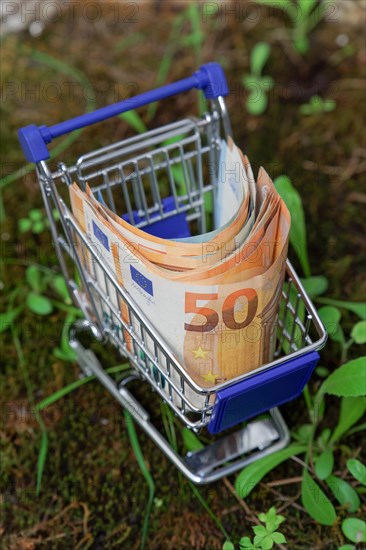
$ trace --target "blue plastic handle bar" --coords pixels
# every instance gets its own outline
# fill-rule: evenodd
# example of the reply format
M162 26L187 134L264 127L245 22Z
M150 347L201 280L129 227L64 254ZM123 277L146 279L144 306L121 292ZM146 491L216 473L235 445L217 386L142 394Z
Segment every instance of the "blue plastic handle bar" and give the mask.
M18 138L26 158L30 162L36 162L49 159L50 155L46 144L50 143L55 138L76 130L102 121L128 111L148 104L189 90L194 88L203 90L206 99L212 99L228 95L229 91L224 72L220 64L212 62L201 66L192 76L164 86L138 95L134 97L99 109L93 112L84 114L74 118L49 127L32 125L21 128L18 132Z

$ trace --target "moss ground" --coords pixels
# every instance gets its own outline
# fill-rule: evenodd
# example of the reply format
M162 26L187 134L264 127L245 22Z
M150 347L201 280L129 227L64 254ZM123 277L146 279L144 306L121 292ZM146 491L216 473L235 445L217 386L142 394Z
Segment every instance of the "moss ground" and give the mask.
M346 28L342 24L321 26L314 35L311 52L305 60L290 62L285 48L274 41L272 55L265 72L276 80L267 113L257 119L246 114L241 78L248 71L250 47L267 36L272 42L275 24L263 16L251 30L239 17L228 16L227 20L201 21L204 40L200 48L200 59L195 59L188 44L174 48L169 81L189 75L200 61L218 60L224 64L231 90L228 106L237 143L245 148L256 169L262 163L273 177L286 172L302 195L307 220L309 251L314 275L323 274L330 280L328 296L353 301L364 299L365 287L362 270L365 260L364 217L362 208L366 200L362 180L366 166L364 123L364 35L356 27ZM54 548L139 548L142 524L147 500L147 486L139 470L129 442L122 412L102 387L92 382L51 407L43 417L50 437L41 496L35 494L36 466L41 436L30 399L36 402L78 377L77 366L57 360L51 352L59 340L63 313L38 318L26 310L17 324L21 349L15 349L13 334L9 330L2 333L2 516L3 545L12 550ZM50 124L81 113L94 93L97 107L154 87L159 64L166 51L171 25L182 10L179 4L140 5L134 23L125 12L117 14L104 3L104 16L91 24L80 3L72 17L64 15L48 25L40 38L31 38L28 33L4 38L2 55L3 111L1 126L3 177L22 167L23 158L16 139L16 129L27 124ZM144 434L139 432L141 448L156 485L156 499L150 521L148 549L220 549L224 537L172 466ZM24 286L25 266L35 262L52 266L49 232L35 236L18 232L18 219L43 203L33 171L3 188L2 195L5 216L2 226L3 265L1 274L6 308L12 290ZM283 510L287 520L282 529L292 549L334 549L344 541L338 523L332 528L321 527L304 513L299 499L300 483L273 487L269 482L301 475L301 466L290 460L270 474L246 502L253 514L275 505ZM222 481L200 491L234 540L250 532L248 515ZM128 131L123 121L108 121L100 133L88 128L76 142L57 158L69 162L81 153L124 137ZM195 111L196 96L189 94L160 105L150 126L158 126ZM305 118L299 114L299 100L308 100L316 86L338 102L335 112ZM292 429L303 423L307 411L302 398L283 407L284 416ZM51 66L35 59L35 49L50 55L85 74L91 84L81 83L64 67ZM342 33L349 36L353 54L336 64L336 36ZM322 354L322 364L332 369L339 365L340 357L334 344L329 344ZM334 426L338 415L338 402L330 400L325 425ZM346 442L355 449L363 445L355 435ZM110 366L121 361L111 351L106 359ZM286 99L290 87L300 90L296 98ZM344 325L346 333L355 319L346 317ZM310 383L313 389L322 381L315 375ZM187 21L181 34L190 29Z

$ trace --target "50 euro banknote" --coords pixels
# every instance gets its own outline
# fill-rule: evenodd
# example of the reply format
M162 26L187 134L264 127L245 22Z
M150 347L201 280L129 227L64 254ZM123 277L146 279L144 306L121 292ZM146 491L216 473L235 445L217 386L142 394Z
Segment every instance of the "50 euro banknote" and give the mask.
M138 247L132 246L128 231L124 236L117 226L119 222L104 209L100 209L91 196L75 187L70 189L73 213L83 231L97 246L101 265L105 264L114 273L119 284L128 292L134 303L156 329L191 378L201 387L207 388L254 370L271 359L275 340L277 312L283 281L290 223L289 213L274 188L267 174L261 169L256 187L257 201L257 217L247 237L235 243L229 254L218 257L216 262L207 262L207 257L202 251L202 243L184 243L185 256L197 259L195 265L183 270L166 268L181 252L180 243L174 241L158 242L153 252L158 256L151 256L151 244ZM232 217L228 227L236 223L238 227L228 234L228 240L237 234L248 219L249 208L240 210L243 200L236 207L238 214ZM101 267L89 258L85 264L107 296L110 292ZM131 323L126 305L117 299L121 317L126 324ZM152 340L145 335L144 344L154 357L157 353ZM155 238L142 231L142 237L154 246ZM159 254L169 256L168 263L161 265ZM136 238L135 228L127 228ZM169 249L161 251L161 247L167 245ZM240 157L244 166L246 157Z

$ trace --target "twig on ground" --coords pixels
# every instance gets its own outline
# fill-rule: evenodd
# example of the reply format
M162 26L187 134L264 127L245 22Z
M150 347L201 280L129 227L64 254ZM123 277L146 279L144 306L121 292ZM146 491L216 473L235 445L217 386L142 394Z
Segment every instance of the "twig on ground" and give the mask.
M229 480L225 477L223 480L225 485L233 496L235 497L241 507L242 507L246 514L246 519L250 521L257 523L255 524L259 524L258 520L249 507L245 501L239 497L234 487Z
M269 482L267 482L267 486L272 487L278 486L291 484L296 483L298 483L302 481L302 476L298 476L290 478L277 480Z

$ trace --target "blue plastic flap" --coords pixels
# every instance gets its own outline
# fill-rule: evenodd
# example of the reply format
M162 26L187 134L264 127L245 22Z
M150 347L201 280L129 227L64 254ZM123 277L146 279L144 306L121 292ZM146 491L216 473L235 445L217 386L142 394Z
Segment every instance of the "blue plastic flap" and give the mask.
M319 359L319 353L313 351L290 360L270 369L255 374L217 393L214 409L208 427L209 432L214 435L247 419L258 415L295 398L299 396L311 375Z
M191 236L190 228L184 212L176 214L166 219L160 219L160 213L158 212L154 214L150 214L150 223L141 228L147 233L157 237L168 239L175 239L186 238ZM120 217L132 225L136 225L147 220L145 215L140 216L137 210L133 210L132 213L132 221L129 214L124 214ZM175 210L175 201L173 196L169 196L162 200L163 213L171 212ZM106 203L100 190L97 192L97 199L101 204L106 205Z
M161 238L170 239L186 238L191 236L190 229L187 221L185 212L178 213L171 217L164 219L160 219L160 213L150 215L150 223L142 228L145 231L150 234ZM130 220L130 216L127 214L123 214L122 217L125 221L134 225L146 220L145 216L140 216L137 211L132 211L134 220ZM162 199L164 213L175 210L175 202L173 196ZM154 217L159 219L154 222Z

